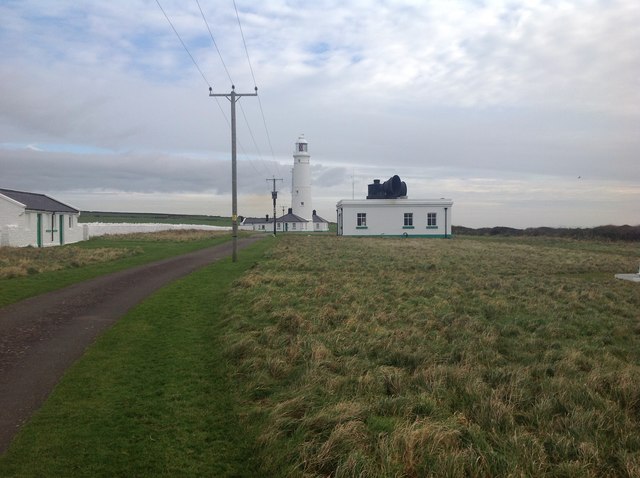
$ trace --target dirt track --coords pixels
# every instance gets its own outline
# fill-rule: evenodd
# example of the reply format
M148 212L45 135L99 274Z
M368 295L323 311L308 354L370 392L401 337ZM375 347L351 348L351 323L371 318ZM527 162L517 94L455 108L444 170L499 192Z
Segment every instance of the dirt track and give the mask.
M67 368L78 359L95 339L129 310L159 288L206 265L231 254L232 244L228 242L218 246L103 276L19 302L0 309L0 454L4 452L19 428L44 401L58 382ZM259 239L255 237L237 241L240 249Z

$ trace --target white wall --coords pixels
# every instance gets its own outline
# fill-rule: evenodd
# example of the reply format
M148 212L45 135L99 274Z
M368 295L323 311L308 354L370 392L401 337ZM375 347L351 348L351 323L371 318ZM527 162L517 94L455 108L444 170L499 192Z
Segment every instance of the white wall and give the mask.
M24 211L14 216L12 221L3 216L0 225L0 246L21 247L31 246L38 247L38 212ZM41 216L41 236L42 246L45 247L61 245L60 228L60 217L62 216L63 227L62 234L62 244L68 244L78 242L83 240L83 227L78 225L78 219L77 215L62 214L57 214L53 216L54 225L52 234L51 229L51 224L52 214L48 212L40 212ZM68 223L71 216L71 225Z
M53 215L49 212L41 212L42 242L43 247L57 246L63 244L68 244L78 242L83 240L83 232L82 227L78 223L78 214L58 213ZM28 211L27 213L30 226L29 229L35 234L32 238L32 246L37 246L37 212ZM61 235L61 224L62 226L62 238Z
M325 232L329 231L329 224L325 222L316 222L314 223L313 224L314 232Z
M343 235L372 236L395 236L438 237L451 236L451 216L453 202L449 200L419 200L397 199L372 199L368 200L342 200L337 205L339 217L338 234ZM427 213L436 213L437 226L432 228L427 226ZM413 227L404 227L404 213L413 213ZM357 226L357 213L366 213L366 226Z
M231 227L163 224L95 223L78 224L78 214L53 214L49 212L41 212L41 238L43 247L56 246L61 244L60 229L60 219L62 215L62 244L68 244L78 242L93 237L111 234L123 234L139 232L154 232L166 230L183 230L188 229L211 230L231 230ZM0 196L0 246L21 247L29 246L38 247L38 211L26 211L23 205L12 200ZM51 224L52 218L54 223L52 229Z
M168 230L187 230L191 229L217 231L230 231L232 227L183 224L144 224L122 223L87 223L83 225L86 231L86 235L85 239L104 235L115 234L142 233L163 231Z
M287 222L285 230L288 232L325 232L329 230L329 223L314 223L308 222L304 223L298 222ZM273 223L268 224L262 223L255 223L251 225L243 226L243 230L252 230L260 232L269 232L273 233ZM283 232L282 223L278 222L276 228L276 232Z
M1 195L0 200L0 246L13 246L28 245L28 238L29 234L26 230L26 221L24 207L15 201Z

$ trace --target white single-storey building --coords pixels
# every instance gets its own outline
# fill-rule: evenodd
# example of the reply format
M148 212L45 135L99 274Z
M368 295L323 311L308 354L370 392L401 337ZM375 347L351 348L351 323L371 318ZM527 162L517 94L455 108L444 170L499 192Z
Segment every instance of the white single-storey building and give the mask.
M83 240L83 227L78 225L80 211L59 201L42 194L33 193L0 188L0 246L8 246L21 247L25 246L44 247L77 242Z
M308 221L292 212L292 208L288 208L288 213L276 219L276 232L325 232L329 230L329 222L317 215L316 211L313 209L312 221ZM273 232L273 218L267 215L263 218L245 218L242 222L241 226L245 229L264 232Z
M406 185L398 176L394 176L388 181L382 184L377 179L369 187L369 194L366 199L352 200L342 200L337 203L337 235L360 236L422 237L449 238L452 234L451 222L453 201L449 199L408 199L406 195Z

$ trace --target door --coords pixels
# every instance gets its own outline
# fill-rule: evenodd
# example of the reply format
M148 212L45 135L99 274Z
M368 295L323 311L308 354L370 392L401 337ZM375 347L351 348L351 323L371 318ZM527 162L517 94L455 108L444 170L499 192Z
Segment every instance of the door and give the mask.
M60 245L63 245L64 243L64 215L61 214L59 217L59 235Z
M37 247L42 247L42 214L38 212L37 217Z

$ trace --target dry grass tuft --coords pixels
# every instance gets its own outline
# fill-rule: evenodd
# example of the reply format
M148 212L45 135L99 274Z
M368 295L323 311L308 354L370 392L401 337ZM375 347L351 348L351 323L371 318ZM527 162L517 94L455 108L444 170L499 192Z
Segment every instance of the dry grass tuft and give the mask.
M87 249L74 246L66 246L41 249L4 247L0 248L0 279L9 279L17 277L22 277L39 273L79 267L97 263L108 262L142 253L142 249L138 247L126 248L105 248Z

